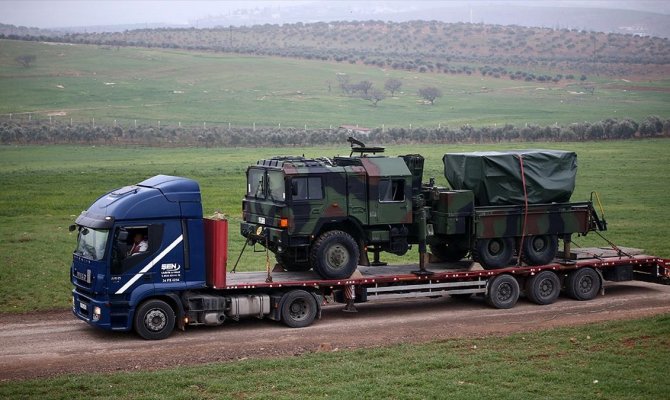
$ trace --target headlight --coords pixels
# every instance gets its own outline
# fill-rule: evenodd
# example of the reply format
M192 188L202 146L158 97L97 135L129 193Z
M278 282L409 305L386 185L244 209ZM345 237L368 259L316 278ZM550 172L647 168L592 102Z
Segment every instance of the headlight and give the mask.
M98 321L99 320L101 315L101 311L100 307L96 306L95 306L93 310L93 319L94 321Z

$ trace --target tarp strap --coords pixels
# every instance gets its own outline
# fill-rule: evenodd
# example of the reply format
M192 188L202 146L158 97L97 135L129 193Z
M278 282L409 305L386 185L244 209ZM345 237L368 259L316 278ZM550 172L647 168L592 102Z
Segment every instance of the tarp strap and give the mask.
M517 261L517 266L521 266L521 261L524 241L526 233L526 229L528 212L528 199L524 168L523 157L521 154L518 154L519 164L520 162L520 168L524 198L524 215L521 238L519 244L518 254Z

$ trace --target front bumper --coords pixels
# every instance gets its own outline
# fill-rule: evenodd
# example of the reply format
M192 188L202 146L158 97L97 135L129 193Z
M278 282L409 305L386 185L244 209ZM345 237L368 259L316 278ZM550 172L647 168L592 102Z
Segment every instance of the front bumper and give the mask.
M108 300L95 299L74 289L72 293L73 297L72 310L75 317L86 322L91 325L106 330L110 330L127 331L131 329L132 325L129 321L130 310L115 309Z

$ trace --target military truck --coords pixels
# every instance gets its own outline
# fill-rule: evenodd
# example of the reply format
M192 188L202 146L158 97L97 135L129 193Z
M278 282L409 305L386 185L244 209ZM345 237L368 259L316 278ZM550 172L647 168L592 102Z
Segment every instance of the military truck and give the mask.
M417 154L389 157L382 155L384 147L370 147L350 137L351 154L332 158L306 158L302 156L284 156L261 160L247 169L247 192L243 200L243 218L241 232L248 242L264 246L275 254L278 264L288 271L314 270L325 279L349 278L359 265L383 265L379 258L380 251L403 256L414 244L419 246L421 273L425 273L424 256L428 245L435 261L455 262L469 255L486 269L498 269L512 264L543 265L550 263L557 254L559 237L565 243L564 251L568 252L571 235L606 229L605 221L600 219L593 206L593 201L568 202L574 188L576 172L576 153L540 150L497 153L457 153L444 155L445 175L452 188L436 186L433 179L423 184L424 157ZM374 261L369 263L368 252L374 253Z

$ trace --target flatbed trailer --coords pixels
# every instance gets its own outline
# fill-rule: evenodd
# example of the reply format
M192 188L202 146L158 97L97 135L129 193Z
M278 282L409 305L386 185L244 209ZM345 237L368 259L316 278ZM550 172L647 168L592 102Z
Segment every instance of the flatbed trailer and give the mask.
M226 284L222 289L227 291L264 292L275 290L284 291L298 289L318 292L324 299L333 294L342 301L368 302L398 298L430 297L447 295L460 296L480 295L485 297L487 303L496 308L512 308L523 294L536 304L551 304L562 291L576 300L589 300L604 292L603 281L620 281L639 280L658 283L670 284L670 260L643 254L613 256L606 251L600 251L607 255L601 256L588 251L576 253L582 259L555 262L541 266L527 266L511 267L494 270L484 270L476 263L465 261L454 263L436 263L428 265L428 274L420 273L418 264L389 265L382 267L359 266L356 273L351 278L338 280L324 280L315 271L291 272L286 271L226 273ZM550 273L558 278L559 286L552 286L550 281L536 281L542 273ZM344 297L337 296L337 291L343 291Z

